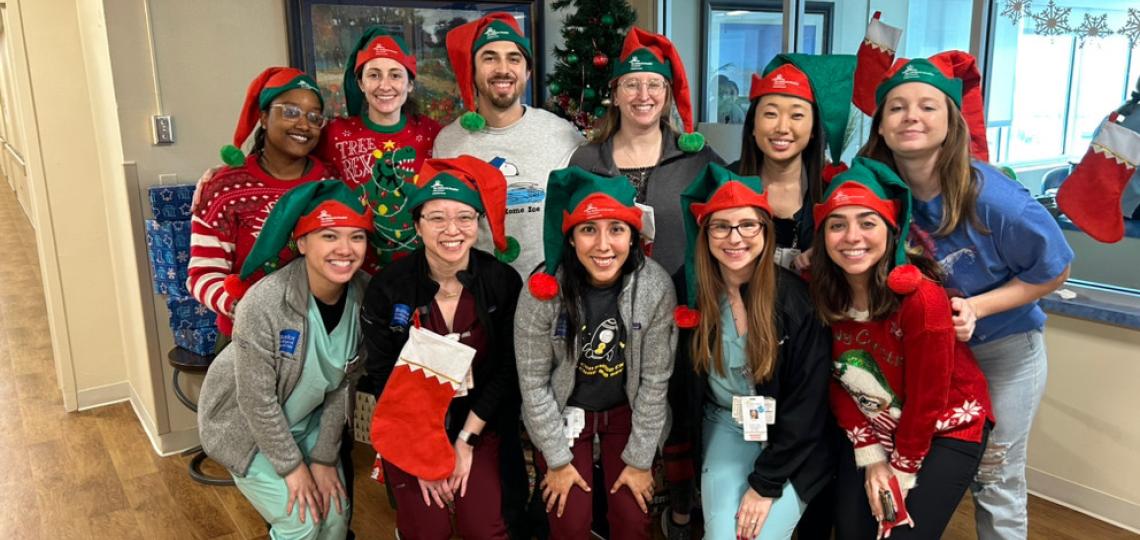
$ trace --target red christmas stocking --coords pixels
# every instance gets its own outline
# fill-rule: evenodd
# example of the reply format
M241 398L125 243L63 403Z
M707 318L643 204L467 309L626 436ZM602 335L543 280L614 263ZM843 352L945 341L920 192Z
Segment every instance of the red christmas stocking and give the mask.
M854 78L853 104L870 117L875 112L875 90L893 63L902 32L902 29L886 25L879 20L881 12L876 11L868 25L865 36L857 52L857 63Z
M1124 228L1121 201L1125 187L1135 172L1140 158L1140 135L1116 123L1117 116L1114 112L1101 126L1085 155L1070 175L1062 184L1057 195L1058 208L1078 227L1096 240L1106 243L1114 243L1123 238Z
M374 447L384 459L411 475L424 480L439 480L447 478L454 469L455 455L445 430L444 419L450 402L462 385L475 354L475 350L458 342L420 328L412 327L409 331L409 338L377 403L371 425L371 436Z

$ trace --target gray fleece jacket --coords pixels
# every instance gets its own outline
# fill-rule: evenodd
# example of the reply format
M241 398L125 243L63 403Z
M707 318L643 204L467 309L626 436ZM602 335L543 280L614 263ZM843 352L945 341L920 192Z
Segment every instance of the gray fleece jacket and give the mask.
M639 270L624 277L619 298L619 313L626 326L628 339L625 351L626 392L632 411L632 432L620 458L628 465L640 469L649 469L658 448L669 431L669 410L666 394L674 363L677 335L673 314L676 303L674 288L670 277L658 263L647 258ZM515 347L523 405L522 417L531 440L542 453L548 465L553 469L571 462L572 456L563 428L562 413L575 386L577 357L567 358L566 335L559 335L558 321L563 311L560 297L547 301L537 300L525 286L519 297L515 318ZM561 280L561 269L556 276Z
M200 393L198 421L201 444L207 454L235 475L244 477L257 451L263 453L279 475L285 476L303 462L304 458L291 433L282 408L297 384L304 366L308 332L307 311L310 294L305 259L300 258L262 279L249 289L236 309L233 342L220 353L210 366ZM351 397L363 363L353 357L346 368L348 372L341 384L326 395L321 413L318 440L309 456L310 462L332 465L337 463L341 436L346 422L351 416ZM366 288L367 276L359 271L352 281L361 295Z

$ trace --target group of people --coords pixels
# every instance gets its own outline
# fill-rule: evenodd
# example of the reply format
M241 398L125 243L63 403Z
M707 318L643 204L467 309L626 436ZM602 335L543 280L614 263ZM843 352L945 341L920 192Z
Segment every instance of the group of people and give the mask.
M398 538L586 538L595 523L605 521L611 539L650 538L655 463L663 463L670 507L661 518L667 538L688 538L699 521L707 539L838 537L938 538L967 489L973 491L980 538L1026 537L1025 457L1029 428L1044 388L1046 364L1039 299L1064 281L1073 255L1052 218L1018 183L971 153L977 80L961 52L884 64L853 56L779 55L751 84L740 160L728 166L695 132L684 65L669 39L633 27L613 68L607 110L588 142L564 119L522 103L535 55L513 16L496 12L448 32L447 51L467 113L442 130L410 100L417 64L400 36L368 29L344 64L349 117L326 120L320 91L310 76L291 68L271 68L251 83L225 166L201 183L193 218L189 286L195 297L215 311L226 336L202 386L199 421L202 444L269 524L271 538L345 538L352 518L351 405L357 388L378 396L371 436L395 507ZM849 166L839 163L851 104L862 91L873 107L870 139ZM529 485L523 448L532 448L537 472ZM595 490L605 490L605 516L595 516ZM407 229L395 229L396 213L411 217ZM238 149L256 131L248 157Z

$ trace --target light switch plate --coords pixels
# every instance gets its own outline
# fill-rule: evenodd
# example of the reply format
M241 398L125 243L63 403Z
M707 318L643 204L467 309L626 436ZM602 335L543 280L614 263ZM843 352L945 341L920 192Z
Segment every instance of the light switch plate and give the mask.
M175 142L171 117L168 115L153 115L153 136L154 144L171 144Z

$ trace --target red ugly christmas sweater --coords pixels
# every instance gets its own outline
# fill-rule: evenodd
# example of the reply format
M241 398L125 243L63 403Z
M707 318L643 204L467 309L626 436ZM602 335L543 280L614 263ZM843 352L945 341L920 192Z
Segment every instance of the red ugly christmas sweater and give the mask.
M232 318L235 301L224 289L224 279L231 274L237 274L253 246L266 218L276 202L289 189L308 182L336 178L324 164L310 158L309 170L300 178L293 180L278 180L267 173L257 164L257 155L250 155L242 167L224 167L202 186L198 204L192 213L190 259L188 270L188 288L193 297L216 313L219 331L228 336L232 330ZM279 265L286 263L295 256L293 250L287 248L281 251ZM265 275L260 269L247 280L247 285L251 285Z
M430 157L435 138L441 126L432 119L421 115L411 118L401 115L400 121L395 126L382 126L371 122L363 112L361 116L345 118L337 117L323 130L320 142L316 150L316 156L331 165L339 177L354 189L368 182L373 177L374 151L378 150L391 157L397 169L405 173L409 181L417 173L424 160Z
M857 465L861 467L887 459L902 488L911 488L934 437L947 437L972 442L981 442L986 420L993 420L986 382L968 346L956 340L949 299L944 289L928 279L921 279L916 292L902 297L901 307L882 321L844 320L833 324L833 377L830 390L830 402L838 422L854 445Z

